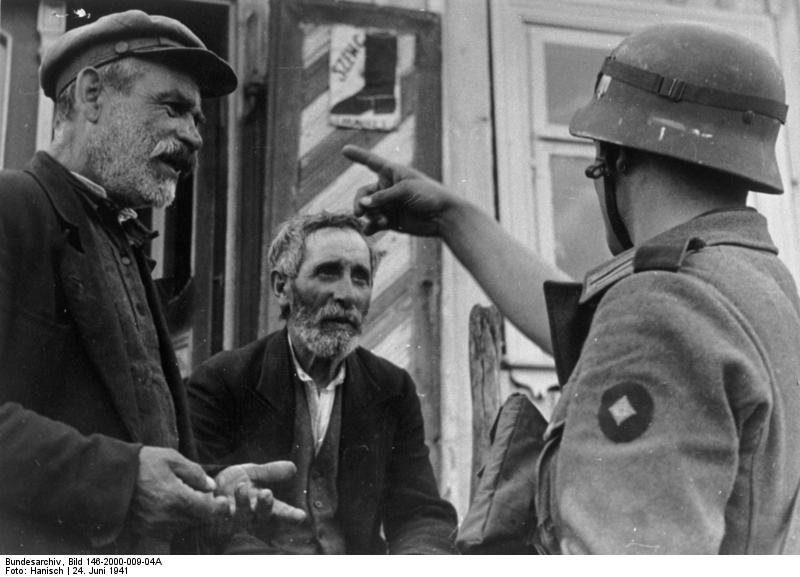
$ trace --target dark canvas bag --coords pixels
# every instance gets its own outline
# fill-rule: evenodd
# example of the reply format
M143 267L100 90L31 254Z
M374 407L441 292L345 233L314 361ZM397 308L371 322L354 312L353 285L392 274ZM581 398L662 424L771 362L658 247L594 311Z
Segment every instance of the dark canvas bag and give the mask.
M548 423L524 393L515 393L510 396L501 407L490 434L491 445L480 473L480 479L468 511L459 529L456 544L460 552L466 554L519 554L536 553L529 544L530 536L536 525L535 500L537 461L544 444L542 438Z

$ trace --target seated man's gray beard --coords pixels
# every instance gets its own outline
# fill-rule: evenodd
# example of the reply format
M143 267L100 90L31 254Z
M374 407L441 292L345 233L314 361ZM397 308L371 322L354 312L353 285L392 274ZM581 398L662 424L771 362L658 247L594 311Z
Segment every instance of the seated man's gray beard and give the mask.
M294 302L295 307L290 316L291 321L297 329L298 336L305 346L317 357L327 359L343 359L358 347L360 334L362 329L362 315L355 309L346 311L341 307L333 303L327 304L315 312L309 308ZM324 319L345 316L350 320L351 324L326 324Z

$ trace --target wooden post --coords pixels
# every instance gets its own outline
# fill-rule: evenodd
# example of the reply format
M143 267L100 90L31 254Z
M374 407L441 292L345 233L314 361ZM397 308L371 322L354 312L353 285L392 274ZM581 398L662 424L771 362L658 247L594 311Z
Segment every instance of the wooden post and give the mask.
M499 409L500 395L500 371L502 355L502 317L495 306L484 307L476 304L470 312L469 331L470 375L471 380L473 445L470 490L470 501L474 493L477 483L477 473L482 464L483 459L489 447L489 432Z
M66 24L66 3L61 0L40 0L37 19L37 30L40 36L40 47L39 51L40 57L46 52L55 40L65 32ZM36 140L36 150L44 150L48 148L52 138L54 111L54 103L50 98L45 96L43 91L40 87L39 94Z

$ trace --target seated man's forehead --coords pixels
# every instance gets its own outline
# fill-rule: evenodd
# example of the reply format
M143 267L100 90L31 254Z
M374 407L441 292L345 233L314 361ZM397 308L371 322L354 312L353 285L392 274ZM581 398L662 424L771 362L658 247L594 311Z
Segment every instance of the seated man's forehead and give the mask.
M321 229L309 235L306 244L306 260L313 260L317 263L321 262L362 263L369 268L370 258L370 252L367 243L360 234L355 231L347 229Z
M330 246L349 245L355 246L362 245L367 249L367 242L359 233L351 229L345 228L324 228L315 231L310 234L307 239L306 245Z

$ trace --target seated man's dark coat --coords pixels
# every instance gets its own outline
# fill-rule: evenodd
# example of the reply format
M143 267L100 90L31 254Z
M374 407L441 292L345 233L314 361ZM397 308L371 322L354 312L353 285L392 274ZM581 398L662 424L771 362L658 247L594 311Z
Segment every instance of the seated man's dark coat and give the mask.
M405 371L359 347L346 361L346 378L338 394L343 394L337 487L339 499L337 518L343 530L348 554L404 553L454 553L452 541L457 522L454 508L439 496L425 443L420 405L412 379ZM284 329L237 350L219 353L198 368L190 378L189 391L193 424L202 460L231 463L289 460L293 440L295 405L293 370L286 333Z

